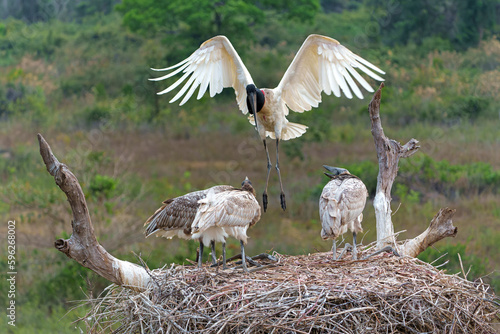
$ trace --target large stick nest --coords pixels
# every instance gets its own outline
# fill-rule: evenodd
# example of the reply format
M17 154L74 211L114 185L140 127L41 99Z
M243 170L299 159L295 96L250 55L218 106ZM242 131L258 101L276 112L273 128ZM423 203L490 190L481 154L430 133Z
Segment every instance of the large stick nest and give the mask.
M331 331L337 333L390 333L394 332L415 333L493 333L500 317L500 305L497 298L482 281L471 282L454 275L449 275L431 265L413 258L400 258L386 254L365 260L336 262L331 260L331 253L317 253L306 256L287 256L275 254L279 261L277 265L247 274L238 269L220 270L215 268L174 265L170 268L151 271L153 282L146 291L141 293L113 285L108 288L107 296L90 301L93 307L85 319L89 332L150 333L320 333Z

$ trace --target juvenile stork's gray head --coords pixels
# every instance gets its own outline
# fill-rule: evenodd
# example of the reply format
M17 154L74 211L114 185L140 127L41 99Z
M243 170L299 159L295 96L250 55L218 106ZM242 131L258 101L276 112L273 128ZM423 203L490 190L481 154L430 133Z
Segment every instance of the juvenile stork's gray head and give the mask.
M350 173L347 169L343 168L329 166L327 165L323 165L323 166L326 170L330 172L331 173L325 172L324 173L325 175L331 178L333 178L339 175L344 174L350 174Z
M252 185L252 182L246 177L244 181L241 184L242 187L241 190L245 190L250 192L251 193L255 196L256 196L256 194L255 190Z

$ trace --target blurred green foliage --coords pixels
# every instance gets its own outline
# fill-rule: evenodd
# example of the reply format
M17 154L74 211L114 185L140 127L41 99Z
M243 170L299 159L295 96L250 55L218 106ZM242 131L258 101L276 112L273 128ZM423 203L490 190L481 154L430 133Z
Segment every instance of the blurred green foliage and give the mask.
M392 45L413 43L422 45L431 38L451 41L455 47L466 48L475 45L498 24L497 9L498 4L496 0L485 0L479 1L473 0L457 1L411 2L384 2L369 0L368 3L378 21L384 28L381 32L386 42Z
M205 0L193 2L188 2L180 0L159 1L141 0L125 0L115 8L123 15L123 23L133 31L149 36L153 36L158 33L167 33L175 31L176 38L180 38L191 44L199 44L211 37L217 35L238 36L238 47L247 40L253 41L255 39L253 26L264 24L270 17L299 22L311 23L315 15L319 10L319 0L266 1L253 1L231 0L221 1Z
M91 179L89 187L90 194L99 197L103 197L109 199L113 194L117 186L117 180L111 177L103 175L97 174Z
M421 192L432 190L445 195L451 198L455 199L461 196L470 196L474 194L480 194L486 191L496 193L500 193L500 171L495 171L490 164L483 162L476 162L465 164L452 164L446 160L436 161L427 155L420 153L409 159L404 159L400 161L400 173L403 182L415 188L419 188Z

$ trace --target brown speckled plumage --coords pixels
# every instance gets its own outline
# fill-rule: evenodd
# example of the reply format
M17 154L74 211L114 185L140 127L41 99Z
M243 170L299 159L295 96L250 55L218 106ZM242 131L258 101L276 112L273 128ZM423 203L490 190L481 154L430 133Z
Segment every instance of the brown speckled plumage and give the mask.
M146 221L144 225L148 225L145 232L146 236L147 237L161 230L166 231L183 230L186 239L190 239L191 235L191 225L196 215L196 213L200 205L198 201L205 198L210 190L211 188L216 194L223 191L235 189L233 186L221 185L204 190L192 192L185 195L164 201L162 206Z

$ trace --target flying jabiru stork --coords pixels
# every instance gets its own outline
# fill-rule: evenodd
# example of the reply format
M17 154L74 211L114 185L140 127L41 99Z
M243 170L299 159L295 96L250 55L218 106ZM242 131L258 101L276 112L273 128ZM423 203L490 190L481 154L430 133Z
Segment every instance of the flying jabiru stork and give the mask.
M250 74L232 45L226 36L216 36L206 41L186 59L175 65L161 69L151 69L157 71L173 71L164 76L149 80L157 81L169 78L181 72L185 73L175 83L157 94L161 95L173 90L190 77L180 91L169 102L173 103L185 94L179 105L186 103L199 85L197 99L201 98L210 86L210 96L220 93L224 87L232 87L235 91L237 104L243 114L250 113L249 122L255 126L265 147L267 159L267 172L266 187L263 193L263 209L267 209L267 193L270 171L272 167L266 143L266 136L276 140L276 168L279 178L281 207L286 210L286 202L279 167L279 142L299 137L306 132L307 126L289 122L286 118L290 110L301 113L317 106L321 101L321 94L323 90L328 96L333 92L335 96L340 97L342 91L347 98L352 98L351 90L359 99L364 98L354 79L369 92L374 92L368 82L354 69L358 69L375 79L381 81L385 80L371 70L384 74L382 70L352 52L332 38L314 34L307 37L277 87L273 89L257 89Z

